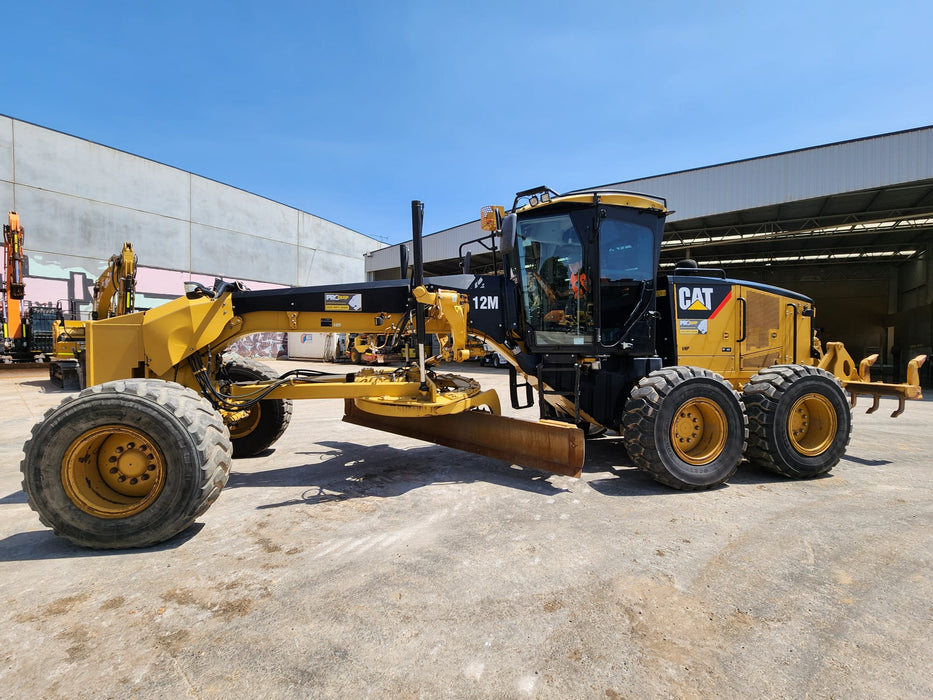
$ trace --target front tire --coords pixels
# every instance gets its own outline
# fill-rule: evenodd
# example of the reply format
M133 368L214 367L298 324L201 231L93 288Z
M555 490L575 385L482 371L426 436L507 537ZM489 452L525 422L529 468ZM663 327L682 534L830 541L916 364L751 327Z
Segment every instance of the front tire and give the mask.
M189 389L173 383L150 379L116 381L91 387L50 410L32 430L32 437L25 443L21 471L29 505L55 533L80 546L104 549L146 547L166 540L183 531L216 500L227 481L230 468L231 447L226 427L210 403Z
M743 398L748 413L750 432L747 456L750 462L787 477L801 479L818 477L831 471L844 454L851 435L851 412L841 384L830 372L814 367L801 365L779 365L761 369L744 387Z
M722 484L734 474L742 458L748 433L745 411L738 394L724 378L706 369L693 367L668 367L651 373L637 383L626 403L622 423L622 432L629 455L634 464L660 482L680 490L697 490L710 488Z
M292 413L292 401L287 399L265 399L252 406L245 417L229 425L234 458L244 458L253 456L263 451L279 439L289 425ZM278 375L273 369L259 362L247 359L237 355L227 355L224 362L227 378L234 382L246 382L265 381L277 379Z

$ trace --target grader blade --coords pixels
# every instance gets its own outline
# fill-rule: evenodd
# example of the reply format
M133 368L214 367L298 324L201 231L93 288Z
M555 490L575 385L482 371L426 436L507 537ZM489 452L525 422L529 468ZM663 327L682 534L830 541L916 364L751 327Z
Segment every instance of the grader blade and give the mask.
M569 424L552 421L531 422L478 411L467 411L455 414L425 417L405 417L378 415L361 410L351 398L345 401L345 422L406 436L502 460L523 466L579 478L584 460L584 436L582 430Z

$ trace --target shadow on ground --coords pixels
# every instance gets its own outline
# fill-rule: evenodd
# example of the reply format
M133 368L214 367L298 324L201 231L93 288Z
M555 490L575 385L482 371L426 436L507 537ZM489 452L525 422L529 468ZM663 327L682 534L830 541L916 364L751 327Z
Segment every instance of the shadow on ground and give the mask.
M126 554L130 552L147 554L176 549L183 546L204 527L203 523L195 523L181 533L167 541L157 545L140 549L126 549L96 550L79 547L56 535L49 529L17 533L0 541L0 562L67 559L106 557Z
M297 455L316 455L321 461L307 462L277 469L232 472L225 488L274 487L311 487L298 498L259 507L273 508L301 503L312 504L361 497L390 497L400 495L414 489L434 484L487 482L548 496L568 491L549 482L549 473L508 465L504 462L436 446L401 449L384 444L364 447L354 443L328 441L317 443L329 451L323 454L298 451Z
M237 461L244 469L230 474L226 489L248 488L304 487L300 496L279 502L259 505L257 509L269 509L295 505L311 505L363 497L391 498L429 485L484 482L548 497L571 490L554 484L554 475L488 458L433 445L408 449L399 449L386 444L371 446L335 441L318 442L327 452L296 452L295 456L315 456L317 460L263 471L261 459L274 451L268 450L255 458ZM688 495L693 492L676 490L659 483L635 467L626 453L621 438L607 437L588 442L583 477L588 486L603 495L615 497L635 496ZM0 541L0 561L13 561L110 556L134 550L91 550L80 548L46 529L15 534ZM713 490L743 485L758 485L789 481L784 477L744 461L730 481ZM182 546L204 526L196 523L173 539L146 550L155 552ZM867 460L846 456L842 459L849 466L879 466L891 463L886 460ZM27 503L25 492L17 491L0 499L0 505ZM557 476L557 484L566 483L566 477ZM821 479L833 478L830 473Z

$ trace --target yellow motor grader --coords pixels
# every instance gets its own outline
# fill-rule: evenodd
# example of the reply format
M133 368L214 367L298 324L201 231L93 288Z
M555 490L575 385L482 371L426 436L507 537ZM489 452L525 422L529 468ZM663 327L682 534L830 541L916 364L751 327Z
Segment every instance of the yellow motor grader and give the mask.
M466 255L463 274L424 279L421 255L422 203L412 201L413 263L410 280L404 254L400 281L249 291L237 283L218 281L212 289L191 283L184 296L151 310L88 322L85 329L84 372L88 388L47 413L24 446L23 487L43 523L78 545L100 548L143 547L163 541L186 529L221 494L234 458L255 455L274 443L288 426L294 399L344 398L345 420L560 474L579 476L584 460L584 439L612 429L621 435L631 461L659 481L683 490L711 488L728 480L744 457L789 477L808 478L828 473L844 454L852 427L845 385L858 394L920 398L917 357L908 385L871 383L866 360L857 375L845 349L835 346L824 356L813 347L813 300L788 291L735 279L685 263L666 277L658 277L658 259L667 207L664 199L611 190L577 191L562 196L544 187L518 193L510 210L487 208L483 215L484 243L496 258L496 274L474 275ZM224 353L243 335L267 331L330 332L412 336L419 360L399 369L366 368L351 374L330 374L304 369L278 374L262 364ZM514 408L540 407L538 422L502 417L498 395L465 376L437 372L439 360L465 362L478 341L496 349L510 365L510 398ZM441 352L425 358L426 337L436 335Z

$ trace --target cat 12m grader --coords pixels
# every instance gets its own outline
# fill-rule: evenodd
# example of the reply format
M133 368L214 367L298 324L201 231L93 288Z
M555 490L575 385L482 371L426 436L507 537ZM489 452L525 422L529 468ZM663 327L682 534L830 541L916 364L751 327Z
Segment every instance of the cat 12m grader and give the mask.
M508 215L501 207L484 208L482 244L492 251L496 274L472 275L467 253L462 274L424 279L421 249L423 204L412 201L413 261L411 276L404 246L400 280L255 291L218 279L212 290L191 282L184 296L153 309L86 323L83 354L87 388L47 413L24 446L23 487L43 523L78 545L100 548L144 547L166 540L188 527L221 494L234 458L259 454L277 440L289 423L294 398L344 398L344 420L560 474L579 477L584 459L584 438L617 430L629 461L666 485L687 490L711 488L728 480L743 458L790 477L809 478L828 473L844 454L851 431L850 406L843 390L875 397L919 398L918 358L911 363L907 385L871 383L867 359L856 373L852 359L839 344L823 356L813 336L814 303L803 295L759 284L728 279L723 272L684 263L664 278L657 275L666 208L664 199L611 190L579 191L561 196L545 187L518 193ZM348 375L298 369L279 375L264 365L224 352L235 340L249 333L286 331L412 335L420 357L404 368L364 368ZM438 372L439 361L466 361L477 340L497 350L510 364L510 395L515 409L539 403L540 421L502 417L498 395L468 377ZM440 353L425 358L426 335L436 335Z

